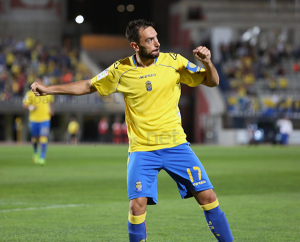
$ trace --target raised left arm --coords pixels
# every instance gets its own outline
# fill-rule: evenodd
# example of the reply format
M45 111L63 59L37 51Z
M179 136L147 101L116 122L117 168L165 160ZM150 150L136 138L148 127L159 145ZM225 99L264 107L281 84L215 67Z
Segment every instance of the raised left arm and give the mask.
M206 73L205 78L202 82L201 84L210 87L214 87L219 85L219 76L217 71L211 61L211 54L210 50L203 46L200 46L193 50L193 52L194 56L200 61L201 61L204 66L206 70Z

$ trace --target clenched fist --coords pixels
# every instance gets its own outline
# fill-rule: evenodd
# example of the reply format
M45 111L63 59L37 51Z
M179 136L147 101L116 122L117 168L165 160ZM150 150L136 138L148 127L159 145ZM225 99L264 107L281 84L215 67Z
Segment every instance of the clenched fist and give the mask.
M196 58L203 63L207 63L211 62L211 54L210 50L203 46L201 46L197 47L197 48L193 50L193 53Z
M31 85L31 89L35 96L45 96L47 95L46 90L47 87L42 84L40 83L42 82L35 82Z

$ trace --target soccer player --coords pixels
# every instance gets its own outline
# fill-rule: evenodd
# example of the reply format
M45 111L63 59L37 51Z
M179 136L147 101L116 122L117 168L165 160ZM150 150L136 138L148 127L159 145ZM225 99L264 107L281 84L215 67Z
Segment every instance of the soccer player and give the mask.
M108 124L107 117L103 117L103 119L102 117L98 124L98 129L99 139L100 143L108 142L109 138L108 140Z
M26 94L23 100L23 107L29 111L29 123L31 135L31 140L33 147L34 152L33 156L33 160L35 164L45 165L46 161L46 154L50 124L51 117L53 114L53 101L54 99L52 95L46 96L42 96L36 97L30 89ZM35 83L43 85L42 79L39 77ZM39 155L38 148L39 142L41 148Z
M73 144L77 144L78 142L79 125L75 116L72 116L69 124L68 125L68 132L70 136L70 143Z
M126 36L135 51L134 55L118 61L92 79L69 84L45 87L37 82L32 85L32 91L38 96L53 94L84 95L97 91L103 96L116 92L120 92L124 95L126 121L128 129L129 145L129 151L127 167L127 180L128 196L130 200L128 222L129 242L136 242L146 241L146 226L145 221L147 204L157 204L157 174L163 168L176 182L182 198L194 197L204 212L209 227L218 241L234 241L228 222L224 213L221 209L212 185L200 161L191 149L181 125L181 119L178 104L180 96L182 83L194 87L200 84L212 87L219 85L219 76L211 60L211 53L206 47L200 46L193 50L194 56L203 63L205 69L200 68L180 55L172 53L160 53L160 44L155 30L152 23L144 20L135 20L128 24L126 30Z
M121 125L120 121L116 120L115 121L112 125L113 141L114 144L118 144L122 143L122 123Z

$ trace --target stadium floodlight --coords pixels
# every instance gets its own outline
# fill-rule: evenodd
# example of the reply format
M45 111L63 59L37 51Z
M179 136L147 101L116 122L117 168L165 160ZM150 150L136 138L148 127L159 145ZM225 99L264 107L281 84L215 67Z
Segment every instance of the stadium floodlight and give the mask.
M84 19L82 15L78 15L75 19L76 23L80 24L84 22Z
M119 5L117 8L117 9L119 12L123 12L125 10L125 6L123 5Z
M134 5L130 4L127 6L127 11L132 12L134 9Z

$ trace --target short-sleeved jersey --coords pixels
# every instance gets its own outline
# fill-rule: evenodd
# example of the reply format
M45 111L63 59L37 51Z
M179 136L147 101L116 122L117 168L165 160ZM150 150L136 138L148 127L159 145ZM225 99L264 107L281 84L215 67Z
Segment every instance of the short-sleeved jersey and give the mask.
M52 95L44 96L35 96L33 92L31 90L26 93L26 94L23 100L23 103L27 105L32 105L37 107L35 110L29 111L29 121L34 122L42 122L47 121L51 119L50 110L50 105L54 100L53 96Z
M180 112L178 106L181 93L180 83L186 84L192 87L199 85L205 77L205 70L190 62L179 54L167 53L160 53L159 57L155 60L154 64L146 68L142 68L137 66L134 55L118 61L102 72L91 80L92 85L96 88L100 95L105 96L117 92L123 93L125 104L125 113L129 143L129 152L140 151L149 151L173 147L186 142L186 137L181 124Z
M68 126L68 132L72 135L77 134L79 130L79 125L77 121L71 121Z

